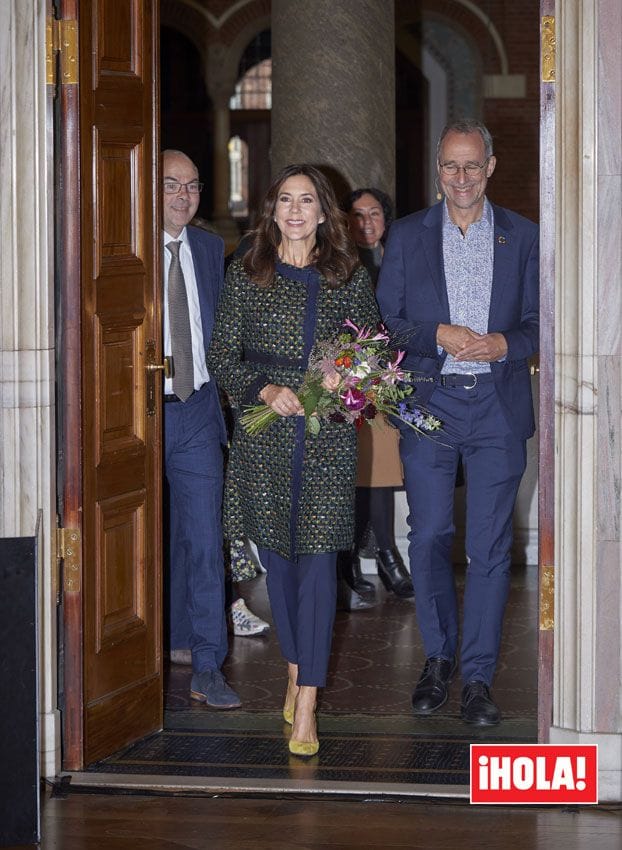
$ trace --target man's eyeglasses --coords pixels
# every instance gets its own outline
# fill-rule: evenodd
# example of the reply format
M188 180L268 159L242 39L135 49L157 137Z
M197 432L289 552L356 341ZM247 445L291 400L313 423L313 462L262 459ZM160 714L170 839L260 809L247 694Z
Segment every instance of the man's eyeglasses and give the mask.
M190 195L200 193L203 189L204 185L202 182L194 181L186 183L182 183L174 181L164 181L163 186L164 193L169 194L178 194L184 187Z
M463 170L467 176L472 177L477 176L488 165L489 157L482 164L472 163L468 163L464 166L460 166L453 162L439 163L440 170L447 176L455 176L459 171Z

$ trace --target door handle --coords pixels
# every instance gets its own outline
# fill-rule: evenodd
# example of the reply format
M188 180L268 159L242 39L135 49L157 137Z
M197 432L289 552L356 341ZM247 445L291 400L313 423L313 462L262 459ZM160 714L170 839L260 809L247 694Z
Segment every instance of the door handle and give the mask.
M173 357L165 357L162 364L149 363L145 366L148 372L163 371L165 378L172 378L174 373L173 364Z
M154 416L156 412L156 389L155 378L157 373L162 371L167 379L174 377L174 363L172 357L165 357L162 364L156 362L156 345L155 340L147 340L145 348L145 354L146 362L145 366L146 374L146 411L148 416Z

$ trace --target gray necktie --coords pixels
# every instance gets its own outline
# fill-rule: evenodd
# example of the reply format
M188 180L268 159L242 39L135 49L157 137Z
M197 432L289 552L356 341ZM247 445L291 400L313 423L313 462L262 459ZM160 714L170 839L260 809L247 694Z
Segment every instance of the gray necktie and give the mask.
M191 329L187 293L179 256L181 241L171 241L166 246L172 254L168 278L168 310L174 371L173 378L173 391L182 401L186 401L194 389L194 373Z

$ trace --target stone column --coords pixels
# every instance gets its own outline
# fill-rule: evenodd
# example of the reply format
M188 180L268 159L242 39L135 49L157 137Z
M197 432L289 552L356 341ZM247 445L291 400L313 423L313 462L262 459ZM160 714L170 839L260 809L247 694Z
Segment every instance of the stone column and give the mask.
M229 100L233 93L236 80L227 58L227 52L223 45L213 44L209 47L206 79L208 91L212 100L214 117L213 156L213 167L212 174L214 207L212 224L220 236L224 239L226 252L234 249L239 241L239 229L230 214L229 206L230 184L230 170L228 148L230 129Z
M622 129L622 75L619 53L622 25L619 0L577 0L558 5L556 20L557 56L557 166L559 174L555 298L556 303L555 542L555 640L554 711L551 744L599 744L599 800L622 801L622 583L620 579L622 507L622 357L620 269L622 262L622 157L619 146Z
M298 0L272 0L273 105L272 110L272 174L289 163L309 162L325 169L339 194L360 186L375 186L394 196L395 172L395 48L393 0Z

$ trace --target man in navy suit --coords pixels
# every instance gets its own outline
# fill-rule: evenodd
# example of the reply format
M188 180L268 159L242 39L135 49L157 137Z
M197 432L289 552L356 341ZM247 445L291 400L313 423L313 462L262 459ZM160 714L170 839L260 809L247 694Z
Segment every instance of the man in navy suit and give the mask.
M438 178L445 197L441 203L393 223L385 250L377 292L383 319L407 353L403 366L417 373L415 397L443 422L443 432L431 438L420 438L406 426L402 431L401 452L409 510L409 553L418 620L427 659L412 699L415 714L426 715L438 710L446 701L459 654L462 682L461 717L474 725L496 725L501 715L489 692L498 657L504 611L509 589L513 509L526 462L526 440L533 435L535 428L528 359L539 347L538 227L533 222L487 201L485 190L496 164L490 133L482 123L468 120L446 126L437 148ZM458 649L458 610L451 558L455 477L460 458L466 476L466 553L468 562L464 593L462 639Z
M216 386L206 368L206 352L210 342L223 273L224 247L221 238L188 225L198 209L201 186L195 164L181 151L166 150L163 154L163 273L164 355L173 359L174 375L164 379L164 462L170 497L170 652L190 647L192 655L191 697L215 708L225 709L240 707L240 698L227 683L220 669L228 650L225 610L221 510L223 478L223 447L226 443L226 433ZM169 303L169 294L182 293Z

